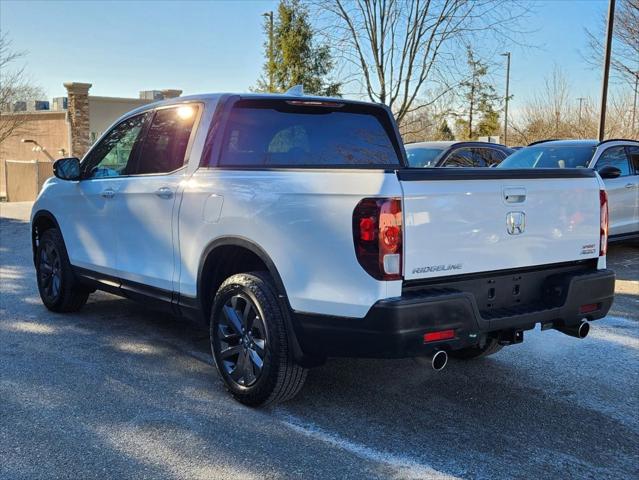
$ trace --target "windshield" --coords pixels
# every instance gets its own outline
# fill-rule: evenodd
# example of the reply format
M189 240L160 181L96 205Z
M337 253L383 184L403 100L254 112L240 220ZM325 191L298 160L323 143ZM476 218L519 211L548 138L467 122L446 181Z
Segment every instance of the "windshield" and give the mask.
M423 167L435 167L442 154L445 150L444 148L426 147L411 147L407 146L406 150L408 162L410 167L422 168Z
M536 146L526 147L515 152L500 163L497 168L515 169L526 168L587 168L595 150L595 146L578 146L572 145L566 146L538 145Z

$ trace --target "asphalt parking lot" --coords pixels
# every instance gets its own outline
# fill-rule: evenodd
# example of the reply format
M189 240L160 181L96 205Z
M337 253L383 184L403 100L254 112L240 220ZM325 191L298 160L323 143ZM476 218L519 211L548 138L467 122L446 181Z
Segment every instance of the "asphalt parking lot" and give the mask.
M608 265L618 272L618 297L610 316L593 324L590 336L581 341L553 331L527 333L525 343L505 349L491 358L469 363L452 362L443 372L435 372L410 360L334 360L310 372L306 386L296 400L269 410L252 410L236 403L226 394L209 360L206 332L131 302L101 293L94 294L82 312L71 315L50 314L39 302L31 260L28 219L30 204L0 204L0 477L4 479L87 478L491 478L639 478L639 247L611 246Z

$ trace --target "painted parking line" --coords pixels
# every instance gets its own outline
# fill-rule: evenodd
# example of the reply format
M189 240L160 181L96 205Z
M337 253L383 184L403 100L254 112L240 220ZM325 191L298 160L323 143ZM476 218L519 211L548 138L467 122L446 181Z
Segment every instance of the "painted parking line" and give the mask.
M636 335L639 331L639 325L636 320L632 320L622 317L608 316L604 318L609 322L601 324L597 323L597 328L592 330L588 337L615 343L623 347L639 350L639 336Z
M301 419L278 408L274 413L283 425L290 429L311 439L320 441L356 456L364 460L381 464L391 468L397 471L396 477L404 479L456 479L460 478L442 473L423 463L409 456L396 454L374 448L345 438L333 432L328 431L312 423Z

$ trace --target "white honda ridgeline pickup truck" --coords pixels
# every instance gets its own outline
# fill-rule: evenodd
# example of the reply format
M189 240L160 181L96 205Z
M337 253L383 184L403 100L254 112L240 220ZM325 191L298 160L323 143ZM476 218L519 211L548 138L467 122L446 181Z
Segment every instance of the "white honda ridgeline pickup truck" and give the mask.
M605 317L613 301L615 274L606 268L607 198L602 181L592 169L410 169L391 110L384 106L347 100L287 95L247 95L215 94L180 98L141 107L120 118L81 159L67 158L55 162L55 176L47 181L32 209L33 255L40 295L45 306L56 313L79 310L96 289L163 307L180 316L198 319L209 326L212 354L221 378L238 401L253 406L291 399L301 388L308 368L321 364L328 357L431 357L434 369L443 369L449 356L468 360L497 352L502 346L523 342L523 332L540 324L579 338L587 336L588 322Z

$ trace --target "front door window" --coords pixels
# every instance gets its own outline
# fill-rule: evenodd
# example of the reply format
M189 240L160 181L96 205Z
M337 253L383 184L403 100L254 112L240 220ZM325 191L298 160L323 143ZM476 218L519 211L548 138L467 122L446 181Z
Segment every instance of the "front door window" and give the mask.
M142 114L130 118L117 125L90 153L83 163L82 168L83 178L91 178L114 177L131 174L130 170L134 164L134 160L142 131L148 114Z

